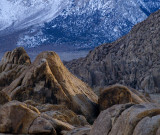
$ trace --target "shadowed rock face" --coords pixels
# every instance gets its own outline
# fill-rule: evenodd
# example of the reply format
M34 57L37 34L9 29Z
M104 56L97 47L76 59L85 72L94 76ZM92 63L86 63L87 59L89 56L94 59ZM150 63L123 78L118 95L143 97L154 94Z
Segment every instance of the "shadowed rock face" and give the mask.
M38 116L38 111L36 112L30 109L24 104L17 101L13 101L6 104L1 107L0 108L0 118L1 116L0 123L0 132L3 133L24 133L24 134L28 133L29 128L35 118L36 119Z
M2 105L10 101L11 99L10 98L5 92L1 91L0 92L0 105Z
M91 88L70 73L64 66L59 57L56 53L52 52L44 52L38 55L34 62L31 65L29 58L26 53L22 48L18 48L13 51L5 54L5 55L1 62L1 67L5 67L1 72L2 77L1 78L2 82L8 86L3 85L2 91L9 95L13 100L23 101L28 100L32 100L39 103L43 103L60 104L65 105L69 108L76 112L84 115L88 118L93 118L92 116L97 115L93 113L96 111L96 106L98 98L91 89ZM5 79L10 79L6 84ZM9 65L10 68L6 68L5 65ZM6 73L8 77L6 78ZM19 50L21 50L20 52L19 54Z
M66 63L65 63L71 72L81 79L89 84L89 85L94 87L99 86L106 86L118 83L127 85L137 89L144 90L145 92L152 93L160 92L159 77L160 79L160 65L159 61L160 57L159 53L160 51L160 10L149 16L149 18L133 27L129 34L114 42L110 44L104 44L96 48L88 54L87 58L83 58Z

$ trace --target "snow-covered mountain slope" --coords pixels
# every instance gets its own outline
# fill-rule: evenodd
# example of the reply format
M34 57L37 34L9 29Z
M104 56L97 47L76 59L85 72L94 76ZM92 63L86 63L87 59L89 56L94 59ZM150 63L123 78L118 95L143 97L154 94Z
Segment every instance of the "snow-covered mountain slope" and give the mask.
M1 35L10 33L14 33L19 31L15 44L18 46L33 47L41 45L50 45L54 46L65 45L70 47L72 46L78 49L91 48L103 43L107 42L111 42L115 40L129 32L132 27L139 22L145 19L153 12L160 8L160 0L101 0L37 0L1 0L0 5L0 25Z
M1 0L0 3L0 30L4 30L6 28L11 27L15 29L22 29L33 25L42 24L42 23L50 21L56 17L60 13L62 9L64 9L68 2L67 0L63 1L65 0Z

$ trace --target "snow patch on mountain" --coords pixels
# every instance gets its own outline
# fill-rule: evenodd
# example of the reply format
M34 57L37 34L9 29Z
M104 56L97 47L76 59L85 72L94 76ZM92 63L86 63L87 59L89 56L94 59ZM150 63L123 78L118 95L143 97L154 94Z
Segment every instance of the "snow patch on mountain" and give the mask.
M53 19L59 14L68 3L68 1L66 0L37 0L1 0L0 3L0 30L2 30L6 28L11 26L15 28L16 29L21 29L34 25L42 24L45 22L51 21Z

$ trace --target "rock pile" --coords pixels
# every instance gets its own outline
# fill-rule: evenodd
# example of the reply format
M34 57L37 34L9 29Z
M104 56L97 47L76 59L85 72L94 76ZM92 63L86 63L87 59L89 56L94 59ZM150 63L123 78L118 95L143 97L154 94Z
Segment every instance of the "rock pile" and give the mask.
M30 59L23 48L16 48L16 49L5 54L0 64L0 133L9 134L34 134L57 135L103 135L107 134L114 135L120 134L132 135L130 134L138 135L138 132L146 133L148 135L154 133L159 134L159 120L160 106L152 102L149 97L144 96L143 94L136 90L122 85L115 85L105 88L101 93L99 97L95 94L89 86L71 74L63 64L58 56L55 52L44 52L40 53L32 64ZM141 129L149 128L145 132L141 131ZM121 130L119 133L119 125ZM124 120L125 125L122 124ZM90 125L94 122L93 126ZM97 121L93 121L97 118Z
M68 130L72 129L76 126L82 126L89 125L88 121L93 122L97 115L97 109L98 97L92 90L89 86L71 74L65 67L61 61L58 55L54 52L44 52L38 55L34 62L32 64L29 57L23 48L16 48L15 50L6 53L2 59L0 66L0 132L5 133L42 134L52 134L60 134L64 130Z
M99 115L92 128L89 135L159 135L160 133L160 105L148 103L143 103L145 104L134 105L136 104L128 104L116 105L104 111Z
M89 86L71 74L64 66L59 57L56 53L52 52L44 52L38 55L34 62L31 65L29 59L26 60L23 56L27 56L25 52L22 48L18 48L11 52L7 52L3 58L1 63L2 67L6 67L0 73L2 75L1 80L4 83L2 91L9 95L12 100L17 100L22 102L26 100L32 100L36 102L44 104L45 103L57 104L61 104L65 105L76 112L84 115L88 118L90 118L96 114L90 113L95 111L98 98L94 93ZM10 68L8 68L4 65L9 65ZM4 80L12 80L8 82ZM7 84L6 88L4 86ZM20 60L23 59L23 62ZM15 70L16 67L16 72Z

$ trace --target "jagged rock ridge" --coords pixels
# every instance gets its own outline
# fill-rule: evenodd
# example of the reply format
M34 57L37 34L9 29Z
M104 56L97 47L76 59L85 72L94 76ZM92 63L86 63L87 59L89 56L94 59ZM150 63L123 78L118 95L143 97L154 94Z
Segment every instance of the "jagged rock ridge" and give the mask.
M74 74L84 81L88 83L93 87L109 85L113 84L118 83L124 84L140 90L151 93L160 92L159 78L160 76L160 65L159 61L160 57L159 53L160 49L159 47L160 43L160 11L157 11L149 16L149 18L133 27L129 34L110 44L104 44L96 48L89 53L87 57L76 60L66 63L66 65L70 70Z

